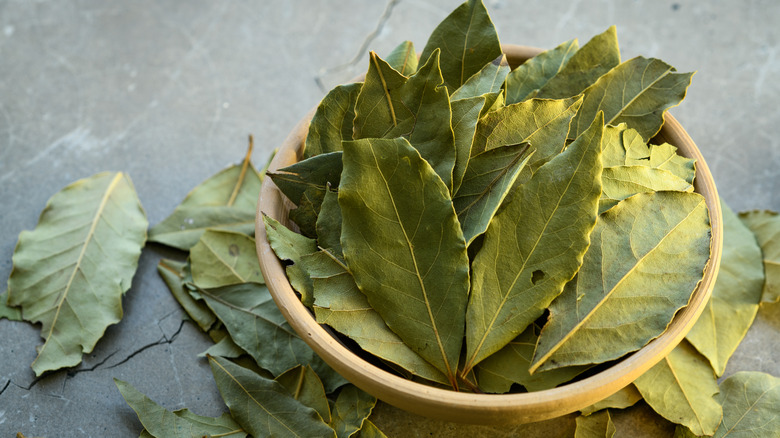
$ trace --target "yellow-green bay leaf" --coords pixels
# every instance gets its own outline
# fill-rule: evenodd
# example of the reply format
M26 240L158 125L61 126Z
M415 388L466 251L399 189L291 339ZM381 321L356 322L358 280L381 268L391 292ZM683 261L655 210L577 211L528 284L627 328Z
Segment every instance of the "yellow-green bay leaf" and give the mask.
M391 139L367 139L344 143L344 171L339 192L339 202L342 212L342 246L347 265L361 291L390 328L413 350L445 374L453 385L462 342L466 303L469 289L469 265L464 238L447 188L432 168L404 138Z
M269 244L279 259L293 262L286 267L286 273L290 281L291 286L301 295L301 300L303 304L310 307L313 303L312 282L306 271L301 265L300 261L302 256L313 253L317 251L317 241L301 235L292 231L277 221L263 214L264 225Z
M769 437L776 436L780 426L780 416L778 416L778 406L780 406L780 378L764 373L749 371L745 371L736 373L721 383L719 400L723 408L723 420L715 434L715 438L734 437Z
M642 397L635 385L630 384L608 397L587 407L580 410L583 415L588 415L606 409L624 409L635 405Z
M596 221L598 201L601 193L601 143L603 124L594 122L593 126L561 153L540 168L536 173L494 218L487 230L483 244L472 265L472 283L467 312L466 335L467 357L464 368L465 372L484 359L502 348L526 329L561 291L563 287L577 272L589 243L589 235Z
M664 330L677 310L687 304L694 289L701 279L710 253L710 226L708 212L703 196L697 193L679 192L655 192L633 195L601 215L591 236L591 244L576 278L567 284L563 292L550 306L550 317L541 334L531 369L551 369L563 366L599 363L618 358L640 348Z
M576 418L576 428L574 438L612 438L616 432L616 428L612 420L608 410L606 410L587 416L582 415Z
M453 92L449 98L453 101L480 96L486 94L499 92L510 69L505 55L501 54L499 57L488 63L481 69L467 80L463 85Z
M578 49L578 40L574 39L563 43L553 49L545 51L526 61L508 74L506 78L506 98L507 104L518 103L528 98L547 83L550 79L558 73Z
M241 233L221 230L207 230L193 247L190 252L190 258L192 278L195 285L202 288L211 288L246 282L264 283L258 261L254 239Z
M388 438L370 419L366 418L361 429L357 435L353 435L359 438Z
M405 76L410 76L416 72L418 68L418 60L413 43L410 41L404 41L394 48L385 58L386 62L395 70Z
M21 309L7 305L7 291L3 291L5 292L0 293L0 319L5 318L12 321L22 321Z
M602 176L603 192L599 204L600 213L612 207L622 200L639 193L658 191L674 191L693 192L693 186L685 180L666 170L644 166L615 166L604 168Z
M320 416L324 422L330 423L331 419L330 406L322 383L318 376L311 366L305 365L300 365L289 370L278 376L275 380L287 389L291 396L305 405L315 410Z
M748 212L743 212L739 214L740 218L754 234L756 239L761 247L764 267L765 279L762 295L761 302L773 303L780 301L780 215L774 212L766 210L756 210Z
M341 141L352 139L352 129L355 112L355 103L363 83L351 83L337 86L326 95L319 104L310 122L303 152L304 159L324 153L341 151Z
M23 320L41 324L41 335L45 341L32 365L33 372L40 376L43 372L76 365L81 362L82 354L91 352L109 325L119 322L122 317L122 296L130 287L146 237L147 219L130 179L126 174L105 172L72 183L50 198L34 230L21 232L13 256L13 266L8 282L7 305L21 308Z
M361 429L364 422L369 416L376 403L377 399L353 385L349 384L342 388L333 406L331 426L335 431L338 438L347 438L351 437Z
M481 114L485 107L486 100L490 95L486 95L453 101L451 102L452 114L452 126L456 151L456 158L453 169L453 193L457 192L459 189L466 171L471 154L472 145L474 141L476 131L476 127Z

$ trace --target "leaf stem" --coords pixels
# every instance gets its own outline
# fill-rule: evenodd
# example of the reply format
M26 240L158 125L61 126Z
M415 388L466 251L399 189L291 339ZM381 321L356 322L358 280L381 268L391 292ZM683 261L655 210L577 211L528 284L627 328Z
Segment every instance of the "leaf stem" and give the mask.
M230 207L233 205L243 184L247 169L250 163L251 157L253 150L253 137L250 133L249 138L249 143L246 155L243 161L240 173L238 179L231 195L227 203L227 206Z

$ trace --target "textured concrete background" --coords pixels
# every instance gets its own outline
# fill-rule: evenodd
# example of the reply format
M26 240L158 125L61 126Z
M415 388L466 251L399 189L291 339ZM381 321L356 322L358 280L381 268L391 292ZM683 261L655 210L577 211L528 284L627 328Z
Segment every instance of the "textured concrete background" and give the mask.
M412 1L200 1L0 0L0 278L7 279L18 232L33 228L48 198L72 181L106 170L125 171L131 175L152 225L165 218L193 186L244 155L248 133L256 137L255 161L261 163L292 127L333 86L352 77L367 66L367 48L385 54L403 39L413 40L420 51L434 26L459 4L460 0ZM723 198L737 210L764 208L780 210L780 106L780 27L780 1L742 1L574 0L534 1L486 0L502 41L549 48L576 36L582 42L616 23L624 60L640 54L659 57L683 71L698 70L686 100L672 111L693 137L711 166ZM210 345L210 340L182 318L183 313L156 274L155 267L164 250L145 249L133 286L124 299L124 321L112 327L80 366L35 379L29 366L41 341L38 327L0 319L0 436L6 437L20 431L29 436L64 437L134 437L142 427L113 384L112 376L128 381L170 410L188 407L198 414L216 416L224 409L205 360L195 357ZM545 436L573 436L573 416L513 429L472 427L428 421L380 404L375 419L391 436ZM748 368L780 375L777 341L780 328L780 307L764 308L726 373ZM637 417L618 414L616 421L635 436L669 436L668 426L642 411Z

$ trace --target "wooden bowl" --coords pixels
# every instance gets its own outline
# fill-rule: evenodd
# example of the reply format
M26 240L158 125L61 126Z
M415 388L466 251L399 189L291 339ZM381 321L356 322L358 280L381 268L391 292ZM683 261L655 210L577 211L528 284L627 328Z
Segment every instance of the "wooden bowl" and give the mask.
M666 356L684 337L696 321L710 297L720 264L723 237L721 208L714 181L707 165L699 150L680 124L667 112L664 126L656 138L660 142L665 141L677 147L680 154L696 160L695 190L706 198L712 227L711 244L711 257L703 276L688 305L677 313L664 333L641 349L603 371L581 380L544 391L514 394L474 394L436 388L410 381L379 368L361 358L341 343L316 322L312 314L299 300L286 277L285 270L268 243L261 215L265 214L288 225L288 213L292 205L269 179L265 180L260 194L256 224L256 240L261 269L270 292L284 317L309 346L326 362L350 382L387 403L416 414L447 421L488 425L525 423L544 420L574 412L609 396L630 383ZM271 171L290 165L300 160L310 120L314 113L313 109L289 134L270 165ZM512 67L541 52L535 48L512 45L502 45Z

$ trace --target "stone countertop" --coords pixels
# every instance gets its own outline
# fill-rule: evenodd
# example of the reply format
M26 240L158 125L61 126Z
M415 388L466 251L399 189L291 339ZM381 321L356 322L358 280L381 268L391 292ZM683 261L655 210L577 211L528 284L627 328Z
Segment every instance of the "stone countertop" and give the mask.
M108 2L95 0L0 1L0 266L0 277L7 278L12 268L11 256L20 231L34 228L47 199L70 182L109 169L130 174L152 225L164 219L195 185L245 154L247 134L255 136L254 162L261 164L295 124L331 88L366 69L368 49L383 54L407 38L421 50L434 26L459 4L460 0L394 1L322 0L212 2L207 0ZM577 36L581 43L615 23L624 60L640 55L658 57L684 71L698 70L685 101L672 111L701 149L714 174L722 197L735 209L780 209L780 32L780 3L773 0L712 1L590 0L518 1L486 0L502 41L548 48ZM170 410L187 407L199 414L216 416L225 410L205 360L197 358L212 342L189 322L156 273L158 258L174 254L155 246L144 251L132 288L123 299L125 319L113 326L81 365L35 378L30 368L41 340L38 327L0 319L0 436L91 437L137 437L142 427L113 384L112 377L125 380ZM464 426L423 419L380 403L375 412L375 422L391 436L573 436L574 416L513 428ZM757 370L780 376L776 342L780 324L780 307L764 307L726 371ZM636 416L616 415L618 427L634 431L634 436L669 436L669 425L640 410Z

